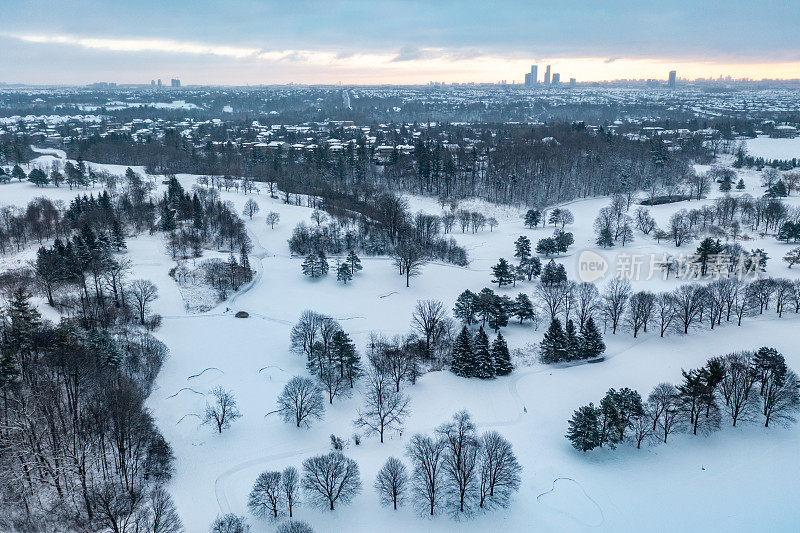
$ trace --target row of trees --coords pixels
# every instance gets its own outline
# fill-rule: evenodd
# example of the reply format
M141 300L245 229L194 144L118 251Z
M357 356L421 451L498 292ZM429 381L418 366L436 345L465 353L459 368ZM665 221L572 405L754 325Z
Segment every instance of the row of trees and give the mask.
M656 385L645 403L637 391L626 388L618 390L610 389L596 408L593 403L580 408L574 413L566 436L577 450L586 451L602 446L614 447L619 443L627 441L636 444L638 449L644 443L662 441L666 443L670 435L678 432L707 433L719 429L724 415L732 425L761 418L766 428L772 423L788 424L795 421L796 414L800 409L800 378L787 366L783 355L773 348L763 347L755 351L741 351L710 359L703 367L682 371L682 382L677 386L667 382Z
M164 440L144 404L167 353L167 347L150 335L133 326L116 324L113 328L84 328L78 320L64 319L56 326L42 320L23 288L16 288L0 312L0 391L4 408L0 411L0 529L12 531L105 530L120 532L149 531L172 533L182 530L181 522L163 485L171 478L173 457L169 444Z
M397 509L409 502L421 515L433 516L445 510L457 517L508 506L519 487L521 469L510 443L497 432L489 431L479 435L469 413L462 411L455 414L452 420L439 426L433 436L418 434L411 438L406 448L410 469L400 458L390 457L378 472L373 485L382 505ZM259 475L248 498L248 509L257 517L276 520L284 516L292 518L301 500L313 506L333 511L337 505L350 503L363 489L358 464L335 448L329 453L308 458L303 463L302 476L293 466L280 471L268 471Z

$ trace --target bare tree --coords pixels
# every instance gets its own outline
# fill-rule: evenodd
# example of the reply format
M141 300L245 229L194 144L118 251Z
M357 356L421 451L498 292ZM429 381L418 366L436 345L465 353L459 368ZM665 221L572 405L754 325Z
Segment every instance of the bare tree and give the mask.
M657 294L655 305L655 310L659 321L660 335L663 338L665 333L673 323L675 318L675 301L673 295L667 292Z
M475 433L475 427L469 414L465 411L460 411L453 416L453 421L440 426L436 431L446 447L443 459L443 470L446 480L446 486L453 499L449 503L454 507L453 511L457 514L470 512L477 498L478 488L478 453L480 445Z
M279 412L285 422L294 422L298 428L302 426L309 427L312 419L321 419L324 413L324 404L321 391L315 382L311 379L299 376L295 376L287 383L278 399Z
M243 214L247 216L252 220L253 216L259 212L260 208L257 202L254 199L250 198L245 202L244 207Z
M270 211L266 216L266 223L269 224L271 229L274 229L274 225L279 222L280 218L280 214L276 212L272 211Z
M776 369L766 373L762 385L763 414L765 418L765 427L768 427L770 422L776 420L785 425L796 420L795 416L800 408L800 380L795 372L784 367L780 369Z
M518 491L520 484L520 475L522 468L519 464L510 443L496 431L491 431L483 434L480 439L480 491L479 508L489 508L494 506L507 507L514 492Z
M277 519L281 510L282 504L281 499L282 495L281 478L281 472L277 471L269 471L267 472L262 472L257 478L248 498L247 506L251 513L262 518L268 517L272 519Z
M399 392L401 384L405 382L414 383L418 374L418 356L411 347L398 338L391 342L371 334L370 346L371 344L369 360L372 366L379 371L389 375L395 386L395 390Z
M289 520L281 524L280 524L275 533L314 533L313 529L308 523L304 521L293 520Z
M753 352L743 352L729 353L721 358L725 369L725 374L720 384L720 391L725 403L724 408L730 416L734 428L739 420L750 420L757 410L757 393L753 390L757 377L752 368L752 362Z
M211 533L250 533L250 528L244 518L232 513L228 513L217 517L212 524L210 529Z
M603 294L602 298L601 309L606 321L611 323L612 328L612 333L615 334L618 326L625 312L631 291L631 285L627 280L614 278L610 281Z
M321 224L327 220L327 216L321 211L315 209L312 213L311 218L317 225L319 227Z
M425 339L425 352L429 358L433 348L438 345L439 341L446 332L446 312L442 302L435 300L418 300L412 315L412 329L416 331L421 337Z
M215 399L213 403L206 403L204 414L202 419L204 424L214 424L220 433L229 427L232 422L240 418L241 414L238 408L234 397L231 393L220 386L217 386L208 393Z
M158 290L155 284L148 280L142 279L137 279L132 282L129 287L129 291L133 298L138 312L141 324L145 324L145 316L149 309L150 304L158 298Z
M589 317L594 317L597 312L599 301L599 291L594 283L583 282L576 285L573 291L574 306L578 321L578 330L582 329Z
M691 284L684 284L677 288L672 294L674 305L675 318L679 326L684 334L688 333L689 329L699 322L705 305L705 292L702 286Z
M357 427L365 428L370 432L379 434L381 444L384 442L384 433L388 430L402 431L403 422L407 418L409 401L405 394L394 389L389 375L373 366L367 374L367 389L364 395L365 399L364 409L358 411L358 417L354 423Z
M160 486L155 488L150 492L149 501L149 513L146 526L149 533L179 533L184 531L183 524L171 499L167 491Z
M668 436L682 428L682 423L679 394L675 386L669 383L662 383L656 386L648 398L648 404L653 416L653 431L658 427L665 443L667 442Z
M285 468L281 475L281 489L283 501L285 502L287 509L289 518L292 518L294 506L299 503L299 489L300 487L299 476L296 468L290 466L290 467Z
M392 505L395 511L402 504L405 498L408 481L407 469L405 465L401 460L394 457L390 457L379 471L374 486L375 489L378 494L381 504L385 506Z
M416 433L412 438L405 450L410 459L412 464L411 484L414 503L422 514L435 515L441 504L442 480L443 461L445 452L444 440Z
M634 338L636 338L640 330L647 331L647 326L656 304L656 298L654 294L648 291L640 291L633 294L629 300L628 311L625 317L625 322L633 333Z
M361 490L361 484L358 465L354 460L346 457L340 452L335 451L327 454L313 457L306 459L303 464L304 473L302 483L303 488L311 501L321 507L328 507L332 512L336 502L349 503Z
M427 259L424 253L416 244L404 241L396 246L394 253L394 258L395 266L397 266L401 275L405 275L407 287L410 287L410 278L419 275L421 271L421 267L427 263Z

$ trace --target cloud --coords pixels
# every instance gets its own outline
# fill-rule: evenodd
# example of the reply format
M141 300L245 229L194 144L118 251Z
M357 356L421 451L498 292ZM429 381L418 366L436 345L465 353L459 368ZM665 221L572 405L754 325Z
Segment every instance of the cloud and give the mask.
M605 65L606 64L610 64L620 59L619 57L611 57L604 60Z

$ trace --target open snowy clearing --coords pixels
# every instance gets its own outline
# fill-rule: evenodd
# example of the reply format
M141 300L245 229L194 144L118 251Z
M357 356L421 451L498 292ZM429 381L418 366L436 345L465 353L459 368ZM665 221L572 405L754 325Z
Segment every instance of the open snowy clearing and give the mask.
M794 158L800 158L800 137L792 138L772 138L764 136L753 139L749 139L745 142L747 151L750 156L757 157L761 157L767 160L790 160Z
M762 318L747 320L741 328L730 323L712 331L702 330L685 337L673 334L663 339L652 331L634 340L628 332L603 337L608 347L604 363L559 368L540 364L519 368L510 376L489 381L460 379L448 371L428 373L408 390L412 399L410 418L402 435L390 435L383 445L371 436L344 452L359 462L364 490L352 503L331 513L301 506L295 515L321 531L505 531L734 530L794 530L800 521L797 451L800 447L799 427L765 429L756 423L703 436L677 435L669 444L637 450L625 444L616 450L598 449L582 455L563 436L574 408L600 399L608 388L631 387L645 395L660 381L679 381L681 369L702 365L711 356L770 344L783 353L792 368L800 368L796 329L800 323L794 314L778 319L771 311ZM246 497L261 471L301 465L303 458L329 450L329 434L349 438L361 399L358 393L327 408L325 419L302 431L270 414L281 388L293 375L306 375L304 358L289 352L289 331L302 311L309 308L336 318L362 351L370 330L390 335L407 332L413 307L418 299L439 299L450 310L459 292L490 286L490 268L500 257L513 258L513 240L524 233L534 242L552 234L552 228L526 229L517 210L470 201L470 208L498 218L499 227L473 234L456 231L452 235L469 250L469 268L429 263L408 288L386 257L361 257L365 269L346 287L335 281L335 274L313 281L300 274L301 258L291 258L286 241L297 222L308 221L312 209L284 204L262 193L254 196L222 191L223 199L233 201L239 211L251 196L260 204L260 213L246 223L254 244L251 262L258 275L249 287L204 314L187 314L176 282L167 275L172 263L159 236L142 235L127 242L135 276L149 279L158 285L160 297L153 309L165 317L158 335L171 350L148 404L176 455L176 474L169 488L188 531L204 531L221 511L246 515ZM522 487L511 507L456 524L448 518L420 519L408 507L396 512L380 507L371 483L387 456L402 457L409 437L417 432L428 432L465 407L481 429L496 428L511 442L523 468ZM206 391L219 384L235 393L243 417L221 435L198 422ZM595 246L592 222L608 198L573 201L575 245L560 260L574 280L578 252ZM65 200L88 191L13 183L0 186L0 204L22 205L38 195ZM791 246L752 234L746 248L763 247L771 258L767 272L773 276L796 277L779 259ZM618 253L676 253L675 246L638 235L632 245L602 252L609 260ZM540 341L544 329L512 323L502 331L512 349ZM651 213L662 228L675 210L708 204L718 192L708 199L653 207ZM435 199L411 197L412 211L441 212ZM760 196L759 172L741 171L749 194ZM653 280L634 283L634 287L660 291L681 282ZM532 293L532 282L495 290L501 294ZM32 257L32 250L4 259L3 269ZM249 517L253 532L272 531L275 525ZM273 231L263 219L270 210L280 213L281 219ZM43 155L33 164L48 165L55 155ZM183 175L178 178L189 189L196 177ZM239 309L251 313L248 319L233 318ZM96 165L120 174L125 167ZM691 254L697 243L678 249Z

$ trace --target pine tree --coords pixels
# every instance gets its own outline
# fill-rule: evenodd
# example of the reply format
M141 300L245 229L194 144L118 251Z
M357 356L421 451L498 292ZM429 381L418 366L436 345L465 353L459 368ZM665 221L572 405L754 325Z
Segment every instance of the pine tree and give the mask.
M529 257L520 261L520 264L517 268L520 279L526 279L530 282L533 277L539 276L541 272L541 260L537 257Z
M332 359L338 371L340 376L348 381L351 388L354 386L354 382L361 374L360 360L355 345L347 333L342 330L337 330L332 337L330 350Z
M348 281L352 280L353 276L349 262L346 261L341 263L338 267L337 272L337 281L342 281L346 285Z
M197 193L194 193L192 200L192 215L193 225L194 229L199 230L203 229L203 216L204 216L202 204Z
M0 380L13 381L21 372L24 376L26 369L26 362L34 347L34 331L41 326L41 316L37 309L29 301L30 296L21 286L11 293L11 300L6 309L6 315L8 322L5 332L7 344L3 346L3 352L0 358Z
M583 359L590 359L599 357L604 352L606 347L591 315L586 321L580 333L580 357Z
M38 187L42 187L46 185L50 182L50 179L45 172L40 169L36 168L29 173L28 177L28 181L34 184Z
M451 371L457 375L463 377L471 377L470 371L474 366L474 360L472 344L472 339L466 326L464 326L454 342L452 352Z
M566 436L577 450L585 452L601 445L602 439L598 414L597 410L591 402L588 406L584 406L575 411L569 423L569 427Z
M605 227L601 230L596 242L596 244L601 247L605 248L614 247L614 238L609 227Z
M555 317L551 323L540 344L540 355L543 362L548 363L553 363L563 361L567 359L567 350L566 337L560 321Z
M241 245L240 250L239 266L244 273L246 277L248 282L252 280L252 270L250 265L248 256L247 247L244 241Z
M538 226L541 220L541 212L537 209L531 209L526 212L524 223L526 227L532 228Z
M521 325L526 320L535 320L535 310L533 304L528 296L524 293L519 293L514 302L514 314L519 320Z
M325 253L321 250L317 255L317 263L319 271L319 276L323 276L328 274L329 269L329 265Z
M159 224L159 229L167 232L172 231L176 229L176 224L173 210L171 208L165 197L165 198L162 204L161 212L161 216Z
M505 340L499 332L491 347L491 352L495 367L495 374L499 376L509 375L514 369L511 359L509 350Z
M518 258L521 261L523 261L531 256L531 243L530 239L526 236L520 236L515 242L515 252L514 256Z
M543 285L550 286L558 285L564 283L566 283L567 279L566 271L564 265L560 263L555 263L555 261L551 259L543 269L540 280Z
M571 360L580 358L581 349L581 344L573 321L569 319L566 324L565 330L565 334L567 350L567 359Z
M490 349L489 340L487 335L481 326L473 339L473 352L475 364L475 368L472 374L477 377L486 379L494 377L495 373L494 367L494 363Z
M303 262L301 267L304 275L312 277L312 278L317 277L317 266L316 268L317 260L317 254L313 253L308 254Z
M742 178L741 177L737 183L736 188L738 190L744 190L746 187L744 182Z
M112 224L112 240L115 248L118 252L126 248L125 236L121 225L115 217Z
M492 283L498 283L499 287L510 284L514 281L515 277L509 264L504 258L500 258L498 263L492 267L493 276Z
M12 170L11 176L15 179L16 179L21 182L27 178L25 171L21 168L19 164L15 164Z
M353 275L359 271L361 271L363 267L362 267L360 259L357 255L354 250L350 250L346 260L350 267L351 272Z

